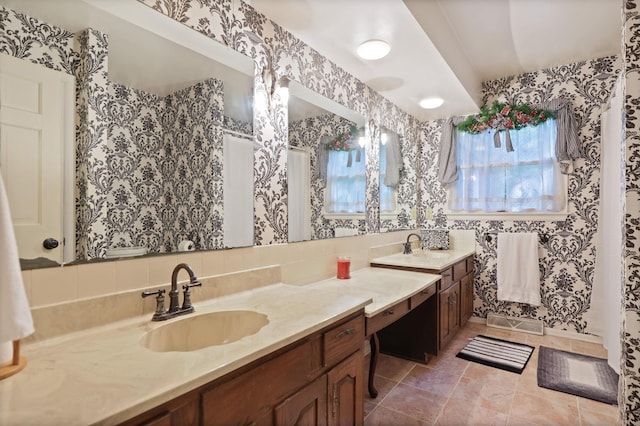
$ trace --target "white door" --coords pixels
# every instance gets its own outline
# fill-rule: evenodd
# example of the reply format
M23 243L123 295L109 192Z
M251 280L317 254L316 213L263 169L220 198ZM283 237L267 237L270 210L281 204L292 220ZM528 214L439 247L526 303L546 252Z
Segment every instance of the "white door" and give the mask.
M35 64L0 53L0 170L7 192L20 258L31 259L42 257L53 260L61 264L63 260L63 206L64 120L65 82L69 78L66 74L54 71ZM47 239L52 239L58 242L57 248L47 250L42 243Z

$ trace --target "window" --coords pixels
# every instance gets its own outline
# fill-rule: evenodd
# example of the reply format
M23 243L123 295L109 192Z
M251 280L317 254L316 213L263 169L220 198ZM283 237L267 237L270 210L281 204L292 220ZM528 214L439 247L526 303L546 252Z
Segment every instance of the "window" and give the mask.
M397 203L396 196L396 190L384 184L386 172L387 154L386 144L380 144L380 153L379 155L380 159L379 163L380 175L380 213L395 213Z
M510 213L531 212L559 212L565 209L566 201L566 184L555 158L555 146L557 134L556 120L550 119L537 126L528 126L519 130L510 130L514 152L507 152L504 146L504 134L499 135L503 141L501 149L494 147L494 132L484 132L477 134L455 131L458 173L458 179L451 187L449 208L454 212L506 212Z
M365 212L366 179L364 154L363 150L340 151L328 150L327 176L327 180L325 204L326 213L343 213L352 214Z

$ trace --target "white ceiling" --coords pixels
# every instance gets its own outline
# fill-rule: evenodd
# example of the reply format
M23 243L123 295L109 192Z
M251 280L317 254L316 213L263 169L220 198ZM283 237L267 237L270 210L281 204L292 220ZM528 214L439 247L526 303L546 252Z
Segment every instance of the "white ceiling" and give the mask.
M481 102L480 86L483 81L573 62L618 53L621 45L621 0L246 0L255 8L412 115L425 120L475 112ZM393 48L387 57L374 61L361 60L354 52L360 42L374 38L387 40ZM435 110L424 110L418 106L419 99L427 96L439 96L445 99L445 105Z
M481 102L481 81L618 53L621 45L621 0L245 0L258 10L409 113L422 120L433 119L476 112ZM210 58L225 58L222 62L229 67L244 70L237 88L245 93L224 98L230 105L233 99L246 99L236 108L250 114L251 78L253 61L159 14L153 20L149 18L149 8L134 0L0 0L2 4L72 31L92 26L110 35L110 78L117 82L160 94L166 93L213 74ZM356 56L355 51L360 42L374 38L386 39L393 47L388 57L375 61L366 61ZM441 96L446 104L435 110L424 110L418 106L419 100L427 96ZM160 40L168 31L177 43L161 44Z

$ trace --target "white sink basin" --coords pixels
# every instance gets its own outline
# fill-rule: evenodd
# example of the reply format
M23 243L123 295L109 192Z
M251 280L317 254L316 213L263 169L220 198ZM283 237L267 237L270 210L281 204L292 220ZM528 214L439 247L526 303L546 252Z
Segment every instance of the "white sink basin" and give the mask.
M413 251L412 256L417 257L425 258L440 259L446 258L450 256L449 253L445 252L434 251L422 250L418 250L414 252Z
M193 351L212 346L227 344L257 333L261 329L269 323L268 316L254 311L221 311L187 317L158 327L146 333L141 340L141 345L154 352L168 352L172 351L183 352Z

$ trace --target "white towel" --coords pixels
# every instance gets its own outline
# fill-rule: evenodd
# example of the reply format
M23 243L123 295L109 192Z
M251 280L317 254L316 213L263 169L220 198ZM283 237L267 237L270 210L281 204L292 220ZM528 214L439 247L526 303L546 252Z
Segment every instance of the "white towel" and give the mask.
M540 278L538 262L538 233L498 233L497 288L497 300L525 303L536 306L540 306Z
M0 345L5 347L12 341L24 338L34 332L33 322L23 282L18 253L7 197L1 175L0 176Z

